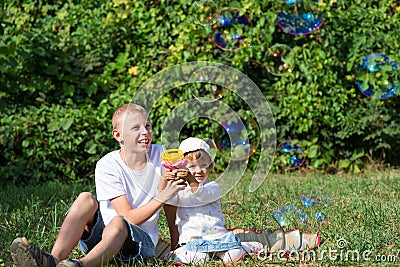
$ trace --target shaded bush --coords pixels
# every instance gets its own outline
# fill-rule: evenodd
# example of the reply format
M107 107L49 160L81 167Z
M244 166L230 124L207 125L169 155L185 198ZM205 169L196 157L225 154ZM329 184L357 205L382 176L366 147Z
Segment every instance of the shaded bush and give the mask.
M399 116L400 104L397 96L384 100L369 99L358 91L354 82L354 71L361 58L377 51L399 61L399 7L392 1L312 1L316 12L325 16L324 26L312 34L295 36L283 32L273 21L282 6L282 1L240 1L218 2L219 8L230 7L239 9L249 17L251 25L243 28L249 46L233 51L223 51L211 43L215 26L200 26L193 20L193 1L130 1L118 0L102 2L94 1L25 1L11 0L6 3L1 0L0 33L0 58L2 62L0 69L0 147L2 151L0 167L1 183L34 183L57 179L64 181L92 178L95 162L108 151L117 147L110 134L112 112L119 104L130 101L139 86L157 72L180 63L194 61L212 61L232 66L249 76L263 92L273 112L277 129L277 142L292 139L300 140L308 156L304 166L313 169L339 168L357 172L364 168L366 163L382 162L399 166L400 141ZM266 49L277 43L289 45L294 53L295 68L290 75L272 76L264 67ZM165 95L156 105L151 114L157 141L161 124L171 110L191 94L181 93ZM189 135L195 130L205 137L212 136L213 127L208 127L208 121L189 121L182 135ZM239 113L250 114L248 107L231 95L226 95L221 99ZM251 168L257 163L258 151L250 160ZM222 161L218 168L223 169Z

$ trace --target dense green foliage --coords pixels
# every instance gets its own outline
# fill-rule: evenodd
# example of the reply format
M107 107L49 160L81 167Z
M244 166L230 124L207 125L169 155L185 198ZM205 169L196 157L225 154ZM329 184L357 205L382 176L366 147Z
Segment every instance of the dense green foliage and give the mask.
M240 1L218 2L219 8L231 7L240 9L251 20L251 25L243 28L249 46L233 51L222 51L212 43L213 26L201 26L194 21L193 1L150 1L34 0L28 1L11 0L0 2L0 116L0 182L33 183L56 179L64 181L92 178L94 165L100 157L117 146L111 136L111 114L117 106L131 100L137 88L156 73L180 63L195 61L219 62L233 67L249 76L263 92L273 112L277 129L277 142L285 140L300 140L308 156L304 166L313 169L344 169L357 172L368 163L382 162L393 165L399 165L400 141L399 115L400 103L397 95L384 101L366 97L357 90L354 81L354 71L360 59L371 53L383 53L399 61L400 9L393 1L350 0L346 1L320 1L314 4L317 13L324 14L325 22L319 30L309 35L291 35L284 32L273 22L282 5L282 1ZM277 43L289 45L294 52L295 69L290 75L272 76L263 65L267 49ZM184 95L170 93L159 100L151 114L157 140L162 123L173 108L186 99ZM188 122L182 134L188 135L195 131L206 137L213 136L206 119ZM249 113L246 107L232 96L226 95L221 100L240 113ZM250 159L251 168L257 164L257 152Z

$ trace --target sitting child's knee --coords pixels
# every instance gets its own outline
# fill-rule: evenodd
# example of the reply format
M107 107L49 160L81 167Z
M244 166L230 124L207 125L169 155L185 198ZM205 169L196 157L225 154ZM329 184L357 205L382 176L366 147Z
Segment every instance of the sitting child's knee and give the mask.
M83 192L79 194L78 199L85 199L90 201L90 200L94 198L92 193L90 192Z
M84 192L80 193L76 200L74 204L77 206L79 206L80 209L88 210L92 210L96 211L98 206L98 202L97 201L94 197L92 193L88 192Z
M127 223L125 220L122 216L115 216L106 227L104 231L110 234L114 233L114 235L118 235L123 234L121 235L127 236L128 234L128 228Z
M119 215L117 216L115 216L111 221L114 225L119 227L127 231L128 230L127 223L123 216Z

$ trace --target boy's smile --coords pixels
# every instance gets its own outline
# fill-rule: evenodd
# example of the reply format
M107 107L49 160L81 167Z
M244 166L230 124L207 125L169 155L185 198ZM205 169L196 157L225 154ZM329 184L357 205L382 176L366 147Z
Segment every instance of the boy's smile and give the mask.
M147 152L149 149L152 141L152 137L153 133L151 124L146 116L138 112L127 112L124 117L124 121L123 125L122 134L124 142L124 147L130 150L138 152Z

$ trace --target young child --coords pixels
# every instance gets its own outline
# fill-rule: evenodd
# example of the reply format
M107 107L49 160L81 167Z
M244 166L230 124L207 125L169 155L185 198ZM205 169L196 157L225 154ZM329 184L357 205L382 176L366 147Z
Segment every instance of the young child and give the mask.
M151 144L153 133L147 112L140 106L133 104L124 104L115 111L112 120L113 127L112 135L120 143L120 149L109 153L99 160L95 168L96 199L89 192L81 193L72 205L64 220L50 255L42 251L37 246L28 243L26 238L16 238L11 246L11 255L17 266L44 267L66 266L71 267L83 267L100 266L115 258L126 262L136 260L150 259L155 257L155 246L158 240L158 225L159 209L180 190L184 189L186 185L184 180L175 180L166 184L165 188L161 192L157 192L157 185L161 179L162 170L161 161L161 152L165 149L161 146ZM69 254L78 243L86 256L79 259L68 259Z
M186 166L187 170L180 169L176 170L169 170L163 179L167 179L160 182L159 189L167 183L167 180L173 181L175 177L184 177L189 185L183 190L178 192L177 197L174 201L177 207L177 214L176 223L179 233L179 245L181 246L170 254L172 260L177 262L190 263L196 263L208 261L214 254L225 262L235 262L243 258L244 254L258 252L263 249L263 245L258 242L241 242L234 234L226 229L224 225L224 218L220 204L220 187L216 182L208 180L209 172L213 169L214 164L209 145L204 141L197 138L191 137L182 141L179 148L184 152L185 157L188 161Z

